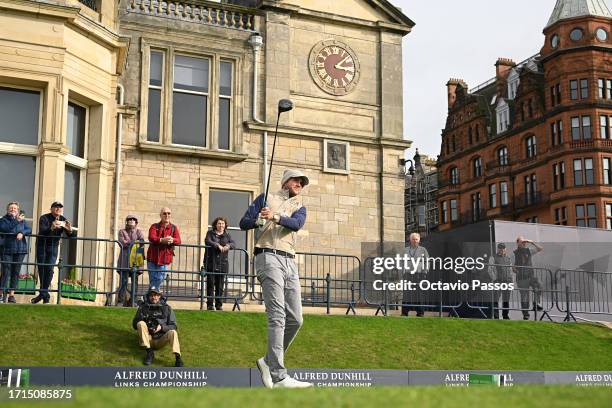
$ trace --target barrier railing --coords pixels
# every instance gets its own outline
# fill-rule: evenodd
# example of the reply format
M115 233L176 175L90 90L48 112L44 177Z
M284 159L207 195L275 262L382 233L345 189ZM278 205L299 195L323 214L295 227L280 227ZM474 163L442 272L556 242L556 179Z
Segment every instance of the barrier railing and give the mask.
M534 320L538 320L538 312L541 312L540 320L546 317L551 321L550 313L554 307L557 290L553 274L550 269L538 267L489 264L484 270L473 276L473 280L479 280L483 285L476 288L471 284L471 291L467 293L467 306L472 309L478 310L482 317L489 318L498 318L500 309L503 315L507 315L509 311L520 311L527 317L532 310L534 314ZM514 283L514 290L486 290L478 289L490 284L503 285L502 284ZM497 275L509 274L512 279L508 282L508 276L503 277ZM498 306L501 300L502 306Z
M572 314L574 313L593 314L612 314L612 272L581 270L558 269L555 274L555 281L560 291L556 300L556 307L561 312Z
M298 270L302 292L302 305L307 306L325 306L329 315L331 306L347 306L346 315L350 312L355 313L355 308L361 297L361 286L360 275L361 263L358 257L349 255L312 253L297 253L295 259ZM264 301L258 280L253 276L251 290L253 300Z
M438 290L432 291L424 290L419 283L424 280L436 282L450 282L449 278L456 278L442 272L434 271L412 274L403 270L386 268L380 273L374 273L373 264L375 257L369 257L365 259L362 272L363 300L368 305L377 307L375 315L381 314L387 316L389 308L395 309L400 308L406 313L414 309L419 314L427 310L436 310L440 317L446 310L452 315L457 315L456 309L460 307L462 303L461 292L453 290Z

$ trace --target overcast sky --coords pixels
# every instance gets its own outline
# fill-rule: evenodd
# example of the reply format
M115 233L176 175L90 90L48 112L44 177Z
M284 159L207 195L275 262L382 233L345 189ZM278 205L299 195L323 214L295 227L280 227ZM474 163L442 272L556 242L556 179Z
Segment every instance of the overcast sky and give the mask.
M439 154L441 130L444 126L447 110L446 82L451 78L463 78L471 88L495 76L495 63L498 57L507 57L519 62L539 52L543 44L544 37L542 31L552 13L556 0L515 0L509 1L490 0L390 0L417 24L411 33L404 37L403 46L404 88L404 137L414 142L408 156L413 157L414 148L418 147L420 152L434 157ZM608 7L612 1L607 0Z

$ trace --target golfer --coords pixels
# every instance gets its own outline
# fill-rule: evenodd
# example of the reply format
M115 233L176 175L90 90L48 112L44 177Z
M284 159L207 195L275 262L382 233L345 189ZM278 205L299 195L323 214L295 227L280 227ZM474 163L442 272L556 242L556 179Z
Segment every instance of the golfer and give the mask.
M300 170L284 170L281 183L282 189L275 193L270 193L266 200L265 194L260 194L249 207L240 221L240 229L245 230L257 228L259 216L266 222L261 228L261 233L255 244L255 268L262 290L268 321L268 343L267 354L256 361L266 388L300 388L313 387L311 383L299 381L288 376L284 363L284 354L295 337L303 322L301 300L301 288L295 260L295 247L297 232L304 226L306 218L306 209L302 204L301 191L310 181Z

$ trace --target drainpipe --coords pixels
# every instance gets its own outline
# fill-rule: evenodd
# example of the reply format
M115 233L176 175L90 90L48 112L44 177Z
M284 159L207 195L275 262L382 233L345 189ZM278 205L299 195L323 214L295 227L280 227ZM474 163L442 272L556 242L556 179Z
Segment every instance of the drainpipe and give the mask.
M119 201L120 185L119 187L121 168L121 158L122 136L122 131L123 113L117 113L117 128L116 130L117 136L115 169L114 182L114 204L113 227L113 234L111 238L113 240L117 238L119 230ZM124 106L124 87L118 83L117 88L119 95L119 106ZM112 273L112 290L114 293L116 286L116 274ZM112 257L114 263L117 259L117 246L113 244L113 255ZM111 298L111 306L115 301L115 294Z
M253 66L252 89L252 120L256 123L262 124L265 122L257 118L257 110L258 80L258 58L259 52L263 44L263 38L257 33L250 36L248 42L253 49ZM267 139L268 133L264 130L262 137L263 148L262 173L262 178L263 182L262 187L262 191L264 191L267 184L267 180L269 176L267 173L268 146Z

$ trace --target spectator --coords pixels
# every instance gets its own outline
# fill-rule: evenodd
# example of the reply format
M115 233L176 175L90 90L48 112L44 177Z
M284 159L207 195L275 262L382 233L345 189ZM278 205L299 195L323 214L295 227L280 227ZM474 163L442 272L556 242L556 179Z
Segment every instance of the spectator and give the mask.
M521 310L523 314L523 320L529 320L529 310L530 288L534 290L533 309L544 310L540 304L540 297L541 285L532 265L532 256L542 251L544 248L533 241L524 239L524 237L520 236L516 240L517 244L517 248L514 252L515 261L514 263L517 276L517 285L520 293L521 303ZM531 244L535 248L528 248L526 244Z
M128 286L128 278L132 276L132 265L130 263L130 257L134 244L138 242L140 246L144 245L145 238L143 232L137 227L138 223L137 217L133 215L128 215L125 220L125 228L120 230L119 233L118 240L121 246L121 250L116 271L120 274L120 283L118 291L117 305L128 306L128 301L126 294L128 290L130 293L130 299L133 295L131 292L131 286Z
M184 366L181 356L175 313L170 306L166 303L166 299L162 295L161 289L151 286L146 296L145 301L139 307L133 320L133 328L138 331L140 346L145 348L146 354L143 362L146 366L152 364L154 357L153 349L160 349L170 342L172 350L175 355L175 366L180 368Z
M147 268L149 272L149 286L160 288L165 278L165 272L173 261L174 251L174 246L181 244L180 234L177 226L170 222L171 212L169 208L165 207L160 210L160 222L151 225L148 235L149 245L147 253Z
M31 234L32 231L25 221L25 214L20 211L20 206L18 202L12 202L7 205L7 214L0 219L0 233L4 234L0 238L3 242L1 257L2 265L0 283L0 291L2 295L0 298L0 303L17 303L14 294L14 290L17 286L19 275L22 265L23 260L28 251L28 244L25 236Z
M41 301L46 304L50 302L50 296L48 290L52 280L54 272L54 267L57 260L60 241L63 233L69 237L76 237L77 231L73 228L71 223L63 215L63 203L56 201L51 204L50 213L42 215L39 220L38 232L38 236L36 244L36 261L38 266L40 286L39 295L31 299L31 303L35 304Z
M205 258L205 266L207 274L207 310L214 310L213 301L216 310L222 310L224 283L228 269L228 251L235 248L235 244L230 234L226 231L228 226L227 220L222 217L217 217L212 224L213 229L207 232L205 242L207 246Z
M495 277L495 283L513 283L512 261L507 254L506 244L500 242L497 246L497 252L493 258ZM509 320L509 303L511 291L505 290L499 290L496 294L494 317L496 320L499 316L498 306L499 304L499 298L502 297L502 316L504 320Z
M410 234L410 245L405 248L405 254L414 259L413 264L416 265L416 270L411 270L407 271L408 274L407 279L416 283L417 287L420 281L427 279L428 265L428 261L429 255L427 250L424 246L420 246L420 234L415 232ZM421 291L414 291L414 297L409 296L409 290L403 290L403 302L401 312L401 316L408 316L411 309L415 309L417 317L424 317L424 308L420 305L424 303L425 294ZM409 304L417 305L419 306L408 306Z

